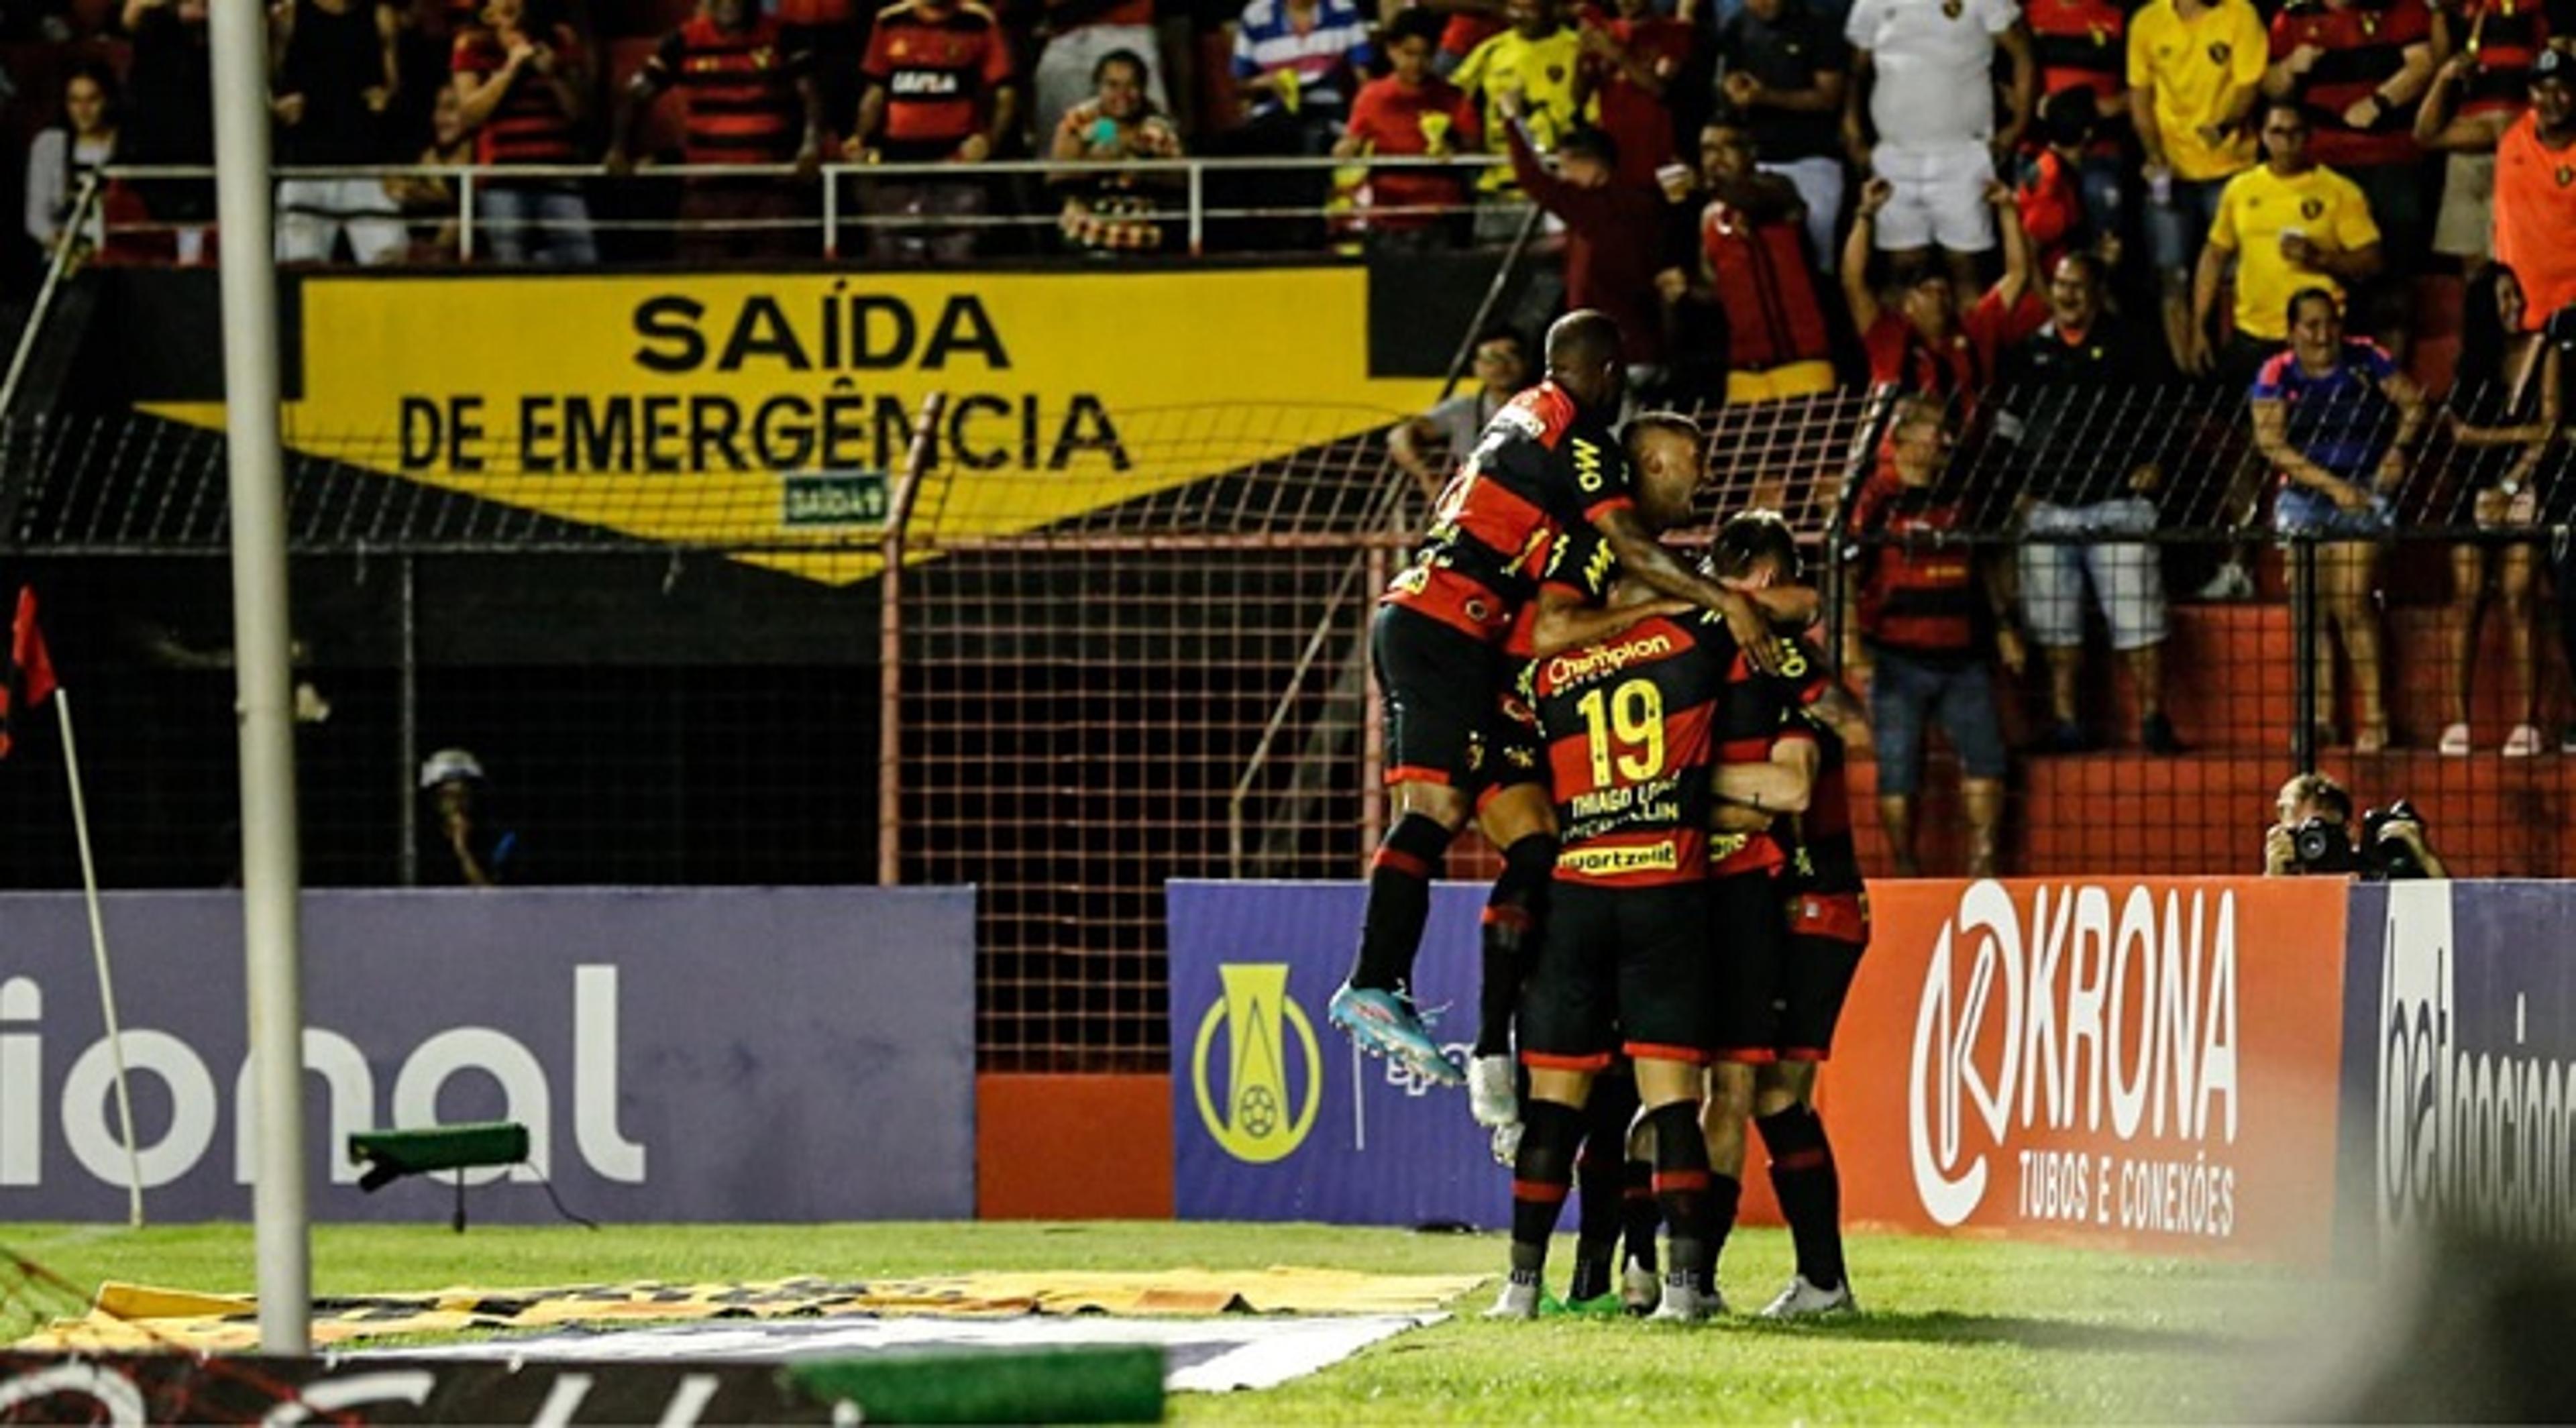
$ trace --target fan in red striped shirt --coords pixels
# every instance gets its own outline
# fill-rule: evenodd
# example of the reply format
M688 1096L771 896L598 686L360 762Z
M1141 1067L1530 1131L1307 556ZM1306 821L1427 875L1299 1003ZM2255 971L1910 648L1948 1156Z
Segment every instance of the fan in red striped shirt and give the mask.
M683 155L690 165L746 165L794 163L809 172L821 159L820 103L806 55L788 50L776 19L756 13L750 0L704 0L700 13L670 35L634 77L619 108L607 166L618 174L630 169L636 121L665 90L677 85L684 95ZM797 250L796 232L782 222L804 216L800 191L771 178L701 178L691 180L681 202L681 257L694 260L776 256Z
M2421 152L2411 129L2415 110L2435 71L2432 16L2424 0L2297 0L2275 15L2269 27L2270 65L2262 86L2268 96L2295 98L2307 112L2312 127L2311 155L2361 186L2383 236L2383 250L2392 269L2419 258L2430 234L2419 164ZM2386 309L2396 298L2392 289L2376 305Z
M527 0L486 0L485 25L458 35L450 65L462 122L475 133L476 161L483 165L572 165L581 159L575 131L588 95L586 51L568 26L534 27L527 21ZM497 179L478 185L475 216L481 248L500 264L522 264L535 252L557 265L589 266L598 260L585 201L576 184L569 179Z
M865 89L848 155L904 163L980 164L1016 132L1020 106L1009 39L991 10L970 0L908 0L878 15L864 62ZM862 195L868 212L895 218L966 217L982 213L988 199L981 180L916 179L870 183ZM962 262L971 258L976 233L972 226L937 228L918 223L873 227L869 245L872 260Z

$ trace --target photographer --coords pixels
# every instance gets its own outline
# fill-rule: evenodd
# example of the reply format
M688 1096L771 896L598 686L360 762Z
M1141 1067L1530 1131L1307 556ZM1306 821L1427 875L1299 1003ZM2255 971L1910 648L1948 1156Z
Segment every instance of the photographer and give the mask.
M2303 774L2284 783L2276 799L2277 821L2265 832L2264 876L2345 875L2376 881L2449 878L2447 868L2430 846L2421 816L2404 800L2364 813L2358 843L2352 836L2353 803L2349 794L2334 778L2321 774Z

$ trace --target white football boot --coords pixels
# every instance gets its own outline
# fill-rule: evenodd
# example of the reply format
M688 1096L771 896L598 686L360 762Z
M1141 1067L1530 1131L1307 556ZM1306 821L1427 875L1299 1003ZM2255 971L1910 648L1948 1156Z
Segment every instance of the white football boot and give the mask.
M1522 1283L1507 1278L1494 1305L1483 1313L1483 1318L1489 1320L1535 1320L1539 1315L1541 1287L1538 1283Z
M1831 1290L1820 1289L1800 1275L1761 1312L1762 1317L1773 1320L1786 1320L1842 1312L1856 1312L1857 1305L1847 1278L1842 1284Z
M1660 1303L1647 1320L1659 1323L1698 1323L1713 1317L1725 1315L1728 1311L1721 1294L1714 1291L1703 1293L1694 1288L1684 1274L1668 1274L1662 1282Z
M1658 1306L1662 1292L1662 1281L1656 1272L1631 1259L1623 1266L1620 1290L1623 1306L1628 1314L1641 1317L1652 1313Z

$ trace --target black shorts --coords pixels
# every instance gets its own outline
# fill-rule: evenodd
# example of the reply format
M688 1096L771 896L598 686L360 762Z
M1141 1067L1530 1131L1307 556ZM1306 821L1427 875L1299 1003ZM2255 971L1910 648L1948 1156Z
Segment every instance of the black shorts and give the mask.
M1704 1062L1714 1034L1715 971L1707 955L1708 883L1699 882L1626 889L1561 880L1554 882L1539 956L1525 985L1519 1012L1521 1059L1531 1067L1598 1071L1609 1065L1615 1049L1634 1057Z
M1776 1049L1779 1060L1819 1062L1829 1059L1834 1032L1867 944L1830 936L1793 934L1787 938L1780 990Z
M1781 1025L1780 1002L1787 935L1780 881L1767 870L1716 877L1711 880L1709 948L1714 975L1715 1059L1726 1061L1763 1064L1777 1059Z
M1371 626L1371 655L1385 711L1386 783L1434 782L1473 794L1514 781L1542 781L1545 776L1537 751L1535 720L1523 728L1506 714L1507 662L1496 648L1434 619L1397 606L1381 606Z

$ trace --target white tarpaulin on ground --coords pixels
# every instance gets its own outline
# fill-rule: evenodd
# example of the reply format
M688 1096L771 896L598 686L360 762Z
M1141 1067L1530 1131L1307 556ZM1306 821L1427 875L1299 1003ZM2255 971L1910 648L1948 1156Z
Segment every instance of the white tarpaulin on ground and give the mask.
M1447 1317L1441 1314L1282 1318L1234 1316L1203 1320L1022 1317L994 1320L916 1318L815 1321L728 1322L617 1332L570 1332L390 1351L404 1357L491 1360L621 1362L738 1360L777 1361L831 1358L885 1351L1012 1349L1066 1345L1149 1344L1164 1348L1168 1389L1211 1392L1268 1388L1318 1371L1384 1339Z

